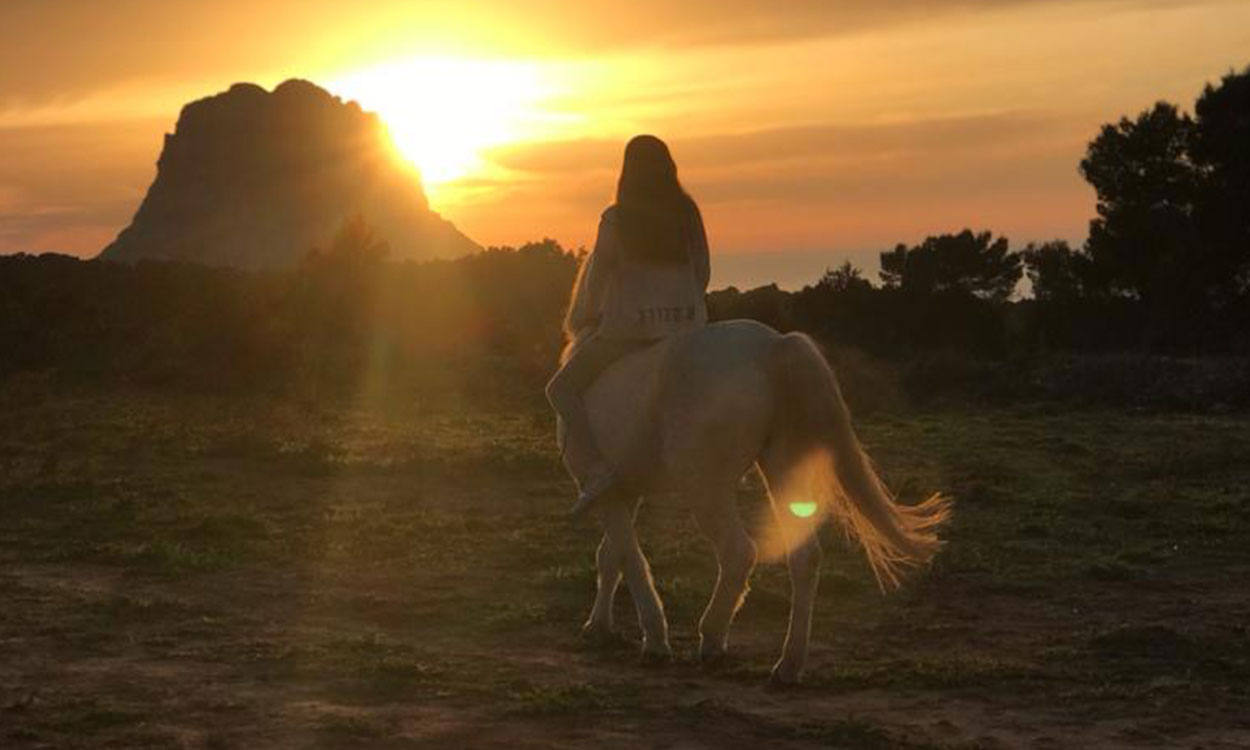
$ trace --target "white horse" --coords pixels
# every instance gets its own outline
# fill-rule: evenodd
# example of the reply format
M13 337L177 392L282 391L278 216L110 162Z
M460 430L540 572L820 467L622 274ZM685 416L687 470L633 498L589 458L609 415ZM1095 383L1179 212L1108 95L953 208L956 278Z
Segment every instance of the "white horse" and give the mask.
M718 582L699 624L701 660L715 661L725 654L730 623L743 598L759 551L739 516L735 496L741 479L754 464L762 471L777 520L776 537L764 550L786 558L793 587L789 625L782 656L771 672L773 681L792 684L800 679L807 653L821 554L816 529L832 516L861 544L882 589L896 586L906 568L926 564L940 546L935 529L949 517L950 500L937 494L917 506L897 505L859 445L835 376L812 340L801 334L782 334L754 321L738 320L712 324L627 356L609 368L587 393L587 404L598 444L628 485L641 496L672 495L683 498L715 548L719 564ZM612 600L623 575L635 604L643 634L643 658L670 657L666 617L633 527L637 501L604 502L595 511L605 533L597 553L597 596L583 631L595 638L613 633Z

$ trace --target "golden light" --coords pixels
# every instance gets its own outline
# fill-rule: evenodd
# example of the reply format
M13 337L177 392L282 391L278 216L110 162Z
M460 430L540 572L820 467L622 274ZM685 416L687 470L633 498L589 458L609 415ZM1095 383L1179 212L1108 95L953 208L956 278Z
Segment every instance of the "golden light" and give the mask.
M388 127L397 150L417 167L428 190L483 170L482 152L488 148L516 141L538 133L551 117L540 110L540 101L552 92L538 65L519 61L493 60L441 57L421 57L388 63L352 73L329 82L330 91L345 98L356 100L367 110L377 112Z
M773 501L772 507L761 509L764 515L760 525L764 532L757 540L760 559L770 561L785 559L788 554L806 542L836 510L834 494L838 491L831 457L825 449L817 449L812 451L793 466L783 479L769 488Z

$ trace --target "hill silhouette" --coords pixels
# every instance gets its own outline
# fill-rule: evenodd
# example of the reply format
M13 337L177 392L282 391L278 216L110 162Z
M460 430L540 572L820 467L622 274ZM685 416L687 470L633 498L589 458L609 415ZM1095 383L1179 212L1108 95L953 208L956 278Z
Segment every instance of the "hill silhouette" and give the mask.
M430 209L417 173L395 157L379 118L307 81L292 78L269 92L255 84L237 83L227 91L184 106L174 133L166 135L156 178L129 226L99 255L102 259L128 261L142 259L180 260L245 268L291 267L313 247L325 245L349 218L360 216L388 243L395 259L423 259L461 255L481 248Z

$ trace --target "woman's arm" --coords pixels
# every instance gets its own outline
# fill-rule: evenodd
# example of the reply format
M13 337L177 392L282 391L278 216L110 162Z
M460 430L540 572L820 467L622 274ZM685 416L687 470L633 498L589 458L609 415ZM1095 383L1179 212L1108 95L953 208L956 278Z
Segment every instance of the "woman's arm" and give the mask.
M564 326L567 334L571 336L588 326L597 325L601 317L608 284L618 256L616 236L610 225L611 217L606 213L601 219L594 249L584 261L575 283L573 296Z
M708 241L702 218L697 206L692 201L692 239L691 258L693 265L696 279L702 291L706 293L710 280L710 257Z

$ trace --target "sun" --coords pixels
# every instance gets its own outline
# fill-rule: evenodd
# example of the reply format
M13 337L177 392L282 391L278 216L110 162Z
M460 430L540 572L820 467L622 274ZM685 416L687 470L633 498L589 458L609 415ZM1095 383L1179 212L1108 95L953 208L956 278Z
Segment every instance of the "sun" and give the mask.
M377 112L387 126L396 149L419 170L427 190L480 172L484 166L482 156L484 149L520 140L539 127L543 118L539 103L550 91L538 66L518 61L433 57L419 57L382 64L339 77L328 84L333 93L359 102L364 109Z

